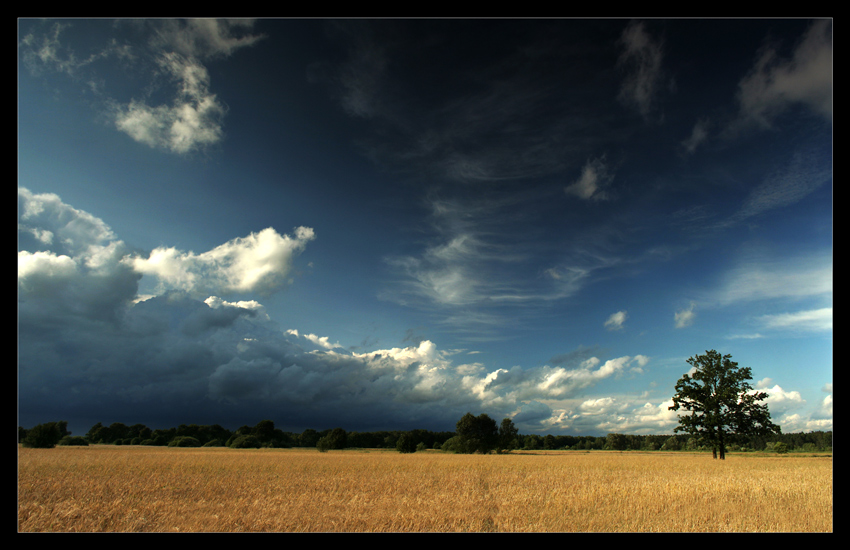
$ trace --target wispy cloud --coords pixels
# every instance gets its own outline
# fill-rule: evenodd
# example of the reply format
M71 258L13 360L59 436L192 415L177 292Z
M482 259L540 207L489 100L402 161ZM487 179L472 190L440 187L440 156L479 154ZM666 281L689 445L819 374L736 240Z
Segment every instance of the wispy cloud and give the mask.
M764 315L757 318L757 322L764 326L766 330L786 330L798 332L825 331L831 331L833 327L833 311L831 307L829 308L823 308L778 314Z
M693 128L690 136L682 142L682 146L687 154L692 154L708 139L709 133L708 131L711 124L707 119L703 118L696 123Z
M828 298L832 295L832 257L830 252L777 259L762 259L745 261L727 273L720 288L709 295L708 301L722 305L758 300L785 298L819 297Z
M790 59L780 59L775 46L770 45L762 49L753 68L740 82L738 96L743 121L769 127L775 117L791 105L796 103L805 105L831 122L833 115L833 63L832 22L828 20L818 20L813 23L796 47Z
M579 179L565 188L565 192L569 195L573 195L586 200L603 200L607 199L611 196L607 190L613 179L613 175L609 174L608 168L605 162L605 157L588 160L583 168Z
M662 68L663 54L663 45L661 41L655 39L647 32L645 24L641 22L631 22L622 33L620 41L624 51L620 54L619 64L627 72L621 87L619 98L627 106L635 108L647 121L653 113L658 96L663 87L663 81L664 73Z

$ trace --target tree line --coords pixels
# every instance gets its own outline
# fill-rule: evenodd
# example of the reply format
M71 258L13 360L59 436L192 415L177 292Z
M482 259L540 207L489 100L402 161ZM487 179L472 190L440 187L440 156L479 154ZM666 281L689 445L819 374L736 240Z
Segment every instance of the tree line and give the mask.
M277 429L272 420L263 420L253 427L245 425L233 431L218 425L183 424L168 429L152 429L142 424L126 425L122 423L113 423L107 426L97 422L84 436L73 436L67 429L67 421L50 422L28 429L18 427L18 442L27 447L52 447L58 445L86 445L93 444L171 446L213 446L237 448L317 448L321 451L350 448L387 448L406 453L434 449L458 453L483 453L522 450L698 451L712 449L696 437L686 434L662 435L643 435L611 433L604 437L592 436L520 434L510 419L506 417L499 425L486 414L476 416L468 413L458 421L455 432L426 430L357 432L338 428L321 430L307 429L299 433ZM814 432L742 436L733 437L728 446L729 451L770 451L783 448L792 451L824 452L832 450L832 430Z

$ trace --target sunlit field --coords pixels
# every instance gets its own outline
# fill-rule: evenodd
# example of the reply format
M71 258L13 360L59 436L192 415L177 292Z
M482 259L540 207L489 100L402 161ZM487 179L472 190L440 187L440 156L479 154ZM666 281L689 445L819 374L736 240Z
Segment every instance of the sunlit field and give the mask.
M656 532L831 532L833 528L832 456L730 454L724 462L702 453L572 451L497 455L457 455L431 451L408 454L377 450L349 450L320 453L315 450L92 446L18 450L18 531L101 532Z

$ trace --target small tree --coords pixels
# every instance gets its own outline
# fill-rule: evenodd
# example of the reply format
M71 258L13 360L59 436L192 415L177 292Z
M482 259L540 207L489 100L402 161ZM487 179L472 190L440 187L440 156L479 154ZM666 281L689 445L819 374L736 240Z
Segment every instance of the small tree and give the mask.
M495 421L486 414L482 414L475 418L471 413L467 413L456 423L456 433L460 443L459 447L463 453L488 453L496 448L498 444L498 429Z
M750 368L738 368L738 363L730 361L731 355L722 356L712 349L704 355L697 355L686 360L694 369L693 375L685 374L676 384L676 390L670 410L686 410L689 414L679 416L679 425L674 431L688 433L695 437L697 443L712 447L714 458L725 459L726 447L733 435L766 435L780 432L780 427L772 423L767 406L758 403L767 397L767 393L754 391L748 382L752 377Z
M317 449L321 452L326 452L333 447L329 434L325 436L320 438L319 439L316 444Z
M70 433L67 429L67 421L61 421L59 422L50 422L37 425L31 429L25 431L25 435L20 443L25 447L36 448L54 448L63 437L70 435Z
M499 428L498 437L499 442L497 450L499 451L504 450L511 450L518 447L517 443L518 431L511 418L506 417L502 421Z
M398 439L396 445L396 450L401 453L407 454L416 452L417 448L414 440L412 436L407 433L403 433Z

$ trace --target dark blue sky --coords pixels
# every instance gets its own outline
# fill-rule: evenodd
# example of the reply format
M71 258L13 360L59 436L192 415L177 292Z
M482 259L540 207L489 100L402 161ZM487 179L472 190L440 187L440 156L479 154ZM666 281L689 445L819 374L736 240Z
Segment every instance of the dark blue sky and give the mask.
M191 422L236 427L268 418L284 429L343 427L350 430L405 428L450 429L466 411L513 418L523 433L671 433L677 417L666 409L689 357L714 348L753 370L753 385L768 392L771 412L785 432L832 428L832 30L831 20L21 20L18 33L19 139L18 217L19 425L63 419L79 434L98 421L168 426Z

